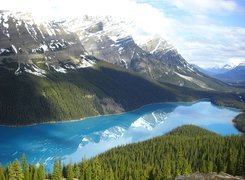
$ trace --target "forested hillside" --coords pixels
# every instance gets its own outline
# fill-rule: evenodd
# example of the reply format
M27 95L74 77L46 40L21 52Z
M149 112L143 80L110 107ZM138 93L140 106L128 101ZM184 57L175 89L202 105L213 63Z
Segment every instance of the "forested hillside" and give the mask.
M11 125L21 125L45 122L50 121L58 121L75 119L102 114L115 113L131 110L149 103L156 102L187 100L192 100L191 96L177 91L171 88L152 81L134 73L127 71L105 62L99 61L95 67L71 70L66 73L59 73L50 71L46 78L31 75L27 73L20 76L17 76L5 69L1 69L0 74L0 103L0 124ZM18 64L13 62L5 64L9 68L17 68ZM42 66L44 62L40 61L37 65Z
M129 145L123 147L115 148L91 160L79 164L81 171L81 176L91 178L89 177L95 178L96 176L105 178L108 177L113 177L116 179L164 179L181 175L186 175L196 171L205 173L212 172L225 172L234 175L245 176L245 140L244 136L231 136L223 137L194 126L183 126L166 135L143 142Z
M214 103L240 108L244 108L244 103L239 102L237 95L231 92L202 91L185 87L181 87L164 83L160 83L133 72L102 61L97 60L95 67L76 69L70 69L65 73L60 73L50 70L45 78L31 75L27 73L17 76L7 69L17 69L18 64L14 62L6 62L0 72L0 104L0 125L23 125L54 121L61 121L82 118L95 115L117 113L132 110L144 105L155 102L180 101L190 101L203 98L208 98L215 99ZM40 59L35 61L36 65L40 67L44 66L44 61Z
M235 117L236 118L232 121L235 123L235 127L240 131L244 133L245 133L245 112L242 113Z
M66 166L62 165L59 161L55 162L52 174L46 174L46 178L59 180L63 177L69 179L75 178L88 180L101 179L123 179L165 179L197 172L205 173L214 172L225 172L232 175L242 176L245 177L245 140L244 136L221 136L195 126L187 125L176 129L165 135L142 142L114 148L96 157L89 160L84 160L78 164L70 164ZM5 179L12 179L17 177L24 177L24 179L43 179L45 172L42 164L38 167L31 165L27 165L25 158L23 156L21 165L17 160L10 165L7 166L3 169L0 165L0 178Z

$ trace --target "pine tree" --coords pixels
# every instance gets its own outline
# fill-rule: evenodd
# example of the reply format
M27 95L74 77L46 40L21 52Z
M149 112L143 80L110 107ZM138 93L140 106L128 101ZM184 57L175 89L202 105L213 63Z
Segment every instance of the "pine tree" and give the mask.
M150 169L149 176L148 180L154 180L156 176L153 169L151 171Z
M68 170L66 165L64 164L63 163L62 169L62 173L63 177L67 178L68 176Z
M109 171L109 178L107 179L114 180L114 176L112 168L110 166Z
M24 180L29 180L29 166L28 166L25 154L23 154L21 160L21 165L24 178Z
M167 154L163 161L164 161L163 166L163 177L165 178L169 178L171 175L171 164L170 159L168 154Z
M34 168L33 172L34 172L33 176L33 180L38 180L38 170L35 165Z
M109 151L89 160L85 160L78 164L64 166L62 171L59 161L54 162L53 174L46 175L47 179L62 179L62 172L64 177L68 179L72 179L72 177L82 180L87 180L102 179L106 180L121 179L160 179L173 178L178 175L176 174L185 175L198 171L207 172L217 171L232 172L236 175L244 175L245 169L245 153L244 149L245 145L245 141L244 137L236 136L222 137L217 135L200 137L194 137L176 136L165 136L156 138L148 141L116 148ZM17 161L5 167L3 171L0 165L0 179L11 180L23 179L19 175L20 169ZM34 165L29 165L29 180L39 180L45 178L45 171L43 166L41 163L38 168ZM21 165L23 171L27 165L25 157L23 155Z
M229 149L227 162L228 162L227 168L227 172L230 174L234 175L235 173L235 164L236 162L234 158L233 157L237 154L232 150L231 146Z
M217 166L217 169L218 173L222 171L224 171L225 167L224 169L224 162L221 156L223 156L219 153L217 156L217 164L216 162Z
M53 170L52 179L55 180L61 180L62 178L62 174L60 164L58 160L57 159L54 163Z
M207 171L209 172L213 172L213 163L214 162L210 161L209 160L208 165Z
M73 180L74 176L74 172L72 164L71 163L68 165L68 169L67 180Z
M89 164L87 170L86 169L85 179L88 180L92 180L92 175L91 164Z
M34 173L35 169L34 171L34 165L30 165L29 168L29 179L32 180L33 180Z
M177 155L176 170L176 176L180 176L182 172L183 162L183 155L182 148L179 148L178 153L177 151Z
M5 180L4 172L1 164L0 165L0 180Z
M41 162L40 164L37 171L37 178L38 180L42 180L45 179L45 168L43 164Z
M240 152L237 156L237 161L236 174L241 176L245 176L245 165L244 167L245 163L245 159L244 155L245 157L244 151L242 148Z
M17 159L10 165L9 172L9 178L12 179L20 180L23 179L23 175L21 170L19 161Z
M73 175L75 178L79 178L81 173L80 174L80 169L78 165L74 166L74 175Z
M93 166L94 165L92 169L92 179L95 180L100 179L101 173L101 165L99 161L98 157L96 157L93 162Z
M183 164L182 176L183 175L187 175L191 173L192 172L191 167L186 159L184 159Z
M10 165L7 165L4 169L4 175L6 180L7 180L11 179L9 177L10 171L9 173Z
M81 174L79 178L79 180L85 180L85 178L84 174Z

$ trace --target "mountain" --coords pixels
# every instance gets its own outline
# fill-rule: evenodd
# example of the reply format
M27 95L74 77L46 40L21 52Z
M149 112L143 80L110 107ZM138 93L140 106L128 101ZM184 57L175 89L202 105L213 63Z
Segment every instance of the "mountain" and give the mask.
M224 66L220 67L216 66L211 68L202 68L194 64L191 65L201 72L212 77L227 83L230 85L240 87L244 87L245 85L245 64L243 63L240 64L236 66L232 64L225 64Z
M81 18L67 21L57 22L37 22L32 18L31 14L19 13L1 12L1 21L0 26L2 30L0 35L1 39L0 48L0 59L13 59L20 64L20 68L16 69L16 74L20 74L23 71L34 74L44 76L45 72L42 68L40 69L33 65L33 59L41 58L45 59L45 66L57 71L67 71L60 66L61 62L69 68L78 68L91 65L91 62L87 61L85 55L91 55L95 57L137 72L161 82L170 83L175 85L207 90L220 89L224 89L225 85L206 76L198 71L183 58L172 45L159 36L155 36L149 39L149 41L137 44L131 31L133 27L132 23L110 17L97 17L85 16Z
M245 81L245 64L243 63L240 64L232 69L231 69L224 73L215 75L216 78L226 81Z
M77 35L69 32L61 26L61 22L38 23L32 18L31 14L23 13L17 13L13 14L9 12L2 11L0 14L0 61L12 61L18 62L19 66L15 71L15 75L19 75L23 73L30 73L37 76L45 76L45 70L40 68L36 66L34 61L38 59L44 59L44 65L49 69L66 72L60 65L61 61L66 64L67 63L72 63L73 65L66 68L74 68L72 67L81 68L92 64L84 58L79 58L79 56L83 55L85 51Z
M30 13L12 13L8 11L0 11L0 124L19 125L52 121L58 121L72 119L78 119L89 116L127 111L131 110L148 103L168 101L183 101L216 96L219 89L219 94L232 91L226 84L205 75L188 63L177 51L174 47L161 37L155 36L144 42L140 41L132 32L131 23L109 17L93 17L87 16L77 19L63 21L41 22L34 19Z
M96 17L86 16L83 18L75 19L65 23L70 32L77 33L87 53L111 63L127 68L161 82L173 84L175 85L207 90L220 89L224 89L225 85L220 82L210 78L201 73L191 65L179 54L175 48L160 36L153 36L146 41L142 41L136 34L132 32L133 24L124 21L120 19L119 20L111 17Z
M0 123L8 125L21 125L44 122L51 121L59 121L72 119L76 119L103 114L116 113L132 110L146 104L157 102L187 100L191 100L201 96L191 91L187 94L181 93L181 90L173 87L163 85L111 64L97 60L93 67L78 69L65 69L65 66L61 65L66 71L66 73L59 73L54 70L50 70L46 69L45 77L41 76L37 76L25 71L25 65L23 68L22 74L17 76L14 73L16 68L18 68L18 64L15 62L4 61L3 64L5 68L1 68L0 75ZM35 66L40 67L44 66L44 60L39 60Z
M232 69L236 67L236 65L232 64L226 64L222 66L218 66L203 68L199 67L198 65L192 64L193 66L199 70L199 71L204 73L205 74L212 76L214 76L218 74L222 74L227 72Z

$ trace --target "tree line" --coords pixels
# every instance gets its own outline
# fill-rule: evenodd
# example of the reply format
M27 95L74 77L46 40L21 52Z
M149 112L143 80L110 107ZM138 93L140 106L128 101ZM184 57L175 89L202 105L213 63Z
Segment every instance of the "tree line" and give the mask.
M74 178L82 180L91 180L102 179L106 180L129 179L167 179L182 175L187 175L194 172L200 172L204 173L215 172L224 172L232 175L236 175L245 177L245 140L244 136L220 136L203 129L191 125L178 128L168 134L142 142L114 148L91 159L83 159L81 163L64 165L58 160L54 162L52 174L45 173L45 169L44 165L40 163L38 167L34 165L27 164L25 156L22 157L21 162L17 160L3 168L0 165L0 180L7 180L18 179L33 180L50 179L59 180L63 178L70 180Z

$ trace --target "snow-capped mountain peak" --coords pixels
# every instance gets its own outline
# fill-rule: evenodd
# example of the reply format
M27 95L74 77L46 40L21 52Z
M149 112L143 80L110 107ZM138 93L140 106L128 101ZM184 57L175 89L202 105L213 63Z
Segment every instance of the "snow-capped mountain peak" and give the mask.
M236 65L231 63L232 64L226 64L221 68L228 70L230 70L234 68L235 66L236 68Z
M208 83L209 79L205 77L184 59L173 46L162 37L158 35L149 36L149 34L144 36L139 30L134 22L119 18L108 16L91 16L85 15L79 18L61 21L43 22L38 21L27 13L13 13L1 11L0 32L0 60L8 58L19 63L14 72L17 76L25 72L44 77L49 70L53 70L60 73L65 73L70 69L93 66L93 62L91 62L91 57L104 60L111 63L121 66L162 82L171 83L180 86L193 86L201 89L205 88L210 90ZM38 65L35 59L41 60L44 65L45 69L36 66Z
M152 54L160 51L165 53L171 50L175 50L174 47L160 36L158 35L154 35L156 36L151 37L151 39L150 39L145 43L144 44L140 44L140 47L145 50L151 53Z

